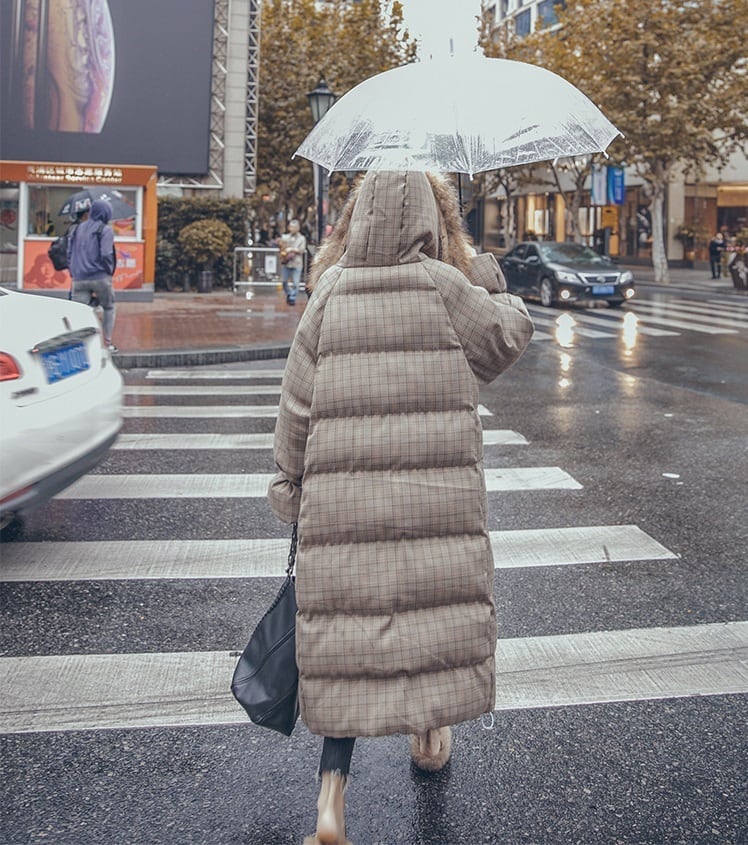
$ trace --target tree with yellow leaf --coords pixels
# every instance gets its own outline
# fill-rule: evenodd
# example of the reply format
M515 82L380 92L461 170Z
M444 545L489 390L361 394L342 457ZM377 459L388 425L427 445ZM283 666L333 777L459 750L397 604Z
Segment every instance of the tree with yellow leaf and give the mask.
M610 148L611 160L630 166L648 184L651 195L653 262L657 282L669 281L664 238L664 204L668 185L681 168L696 175L705 165L723 164L738 147L745 149L748 138L748 63L743 23L748 17L748 0L570 0L556 7L560 27L536 32L522 39L513 38L507 49L511 57L543 65L572 82L593 100L624 134Z
M262 5L258 125L258 185L254 206L267 214L283 213L305 220L308 207L313 205L313 166L305 159L292 159L293 154L313 125L306 95L323 78L338 97L369 76L414 60L417 48L405 28L401 4L396 0L391 5L381 0L362 0L353 4L333 3L322 5L310 0L264 0Z

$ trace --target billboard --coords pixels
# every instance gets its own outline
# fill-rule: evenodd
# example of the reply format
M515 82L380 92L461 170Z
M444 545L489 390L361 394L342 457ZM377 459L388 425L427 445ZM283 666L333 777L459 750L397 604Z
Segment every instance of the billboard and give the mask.
M214 0L0 0L0 105L0 157L7 160L155 165L164 174L205 174L208 168Z

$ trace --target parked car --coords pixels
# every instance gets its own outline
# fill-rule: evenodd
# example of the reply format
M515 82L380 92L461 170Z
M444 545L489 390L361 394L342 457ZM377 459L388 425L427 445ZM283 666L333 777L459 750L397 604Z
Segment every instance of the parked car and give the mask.
M91 307L66 300L0 289L0 507L0 528L7 526L13 519L41 505L99 463L117 437L122 421L122 378L104 346L97 318Z
M510 290L526 298L538 298L543 306L549 307L557 303L587 303L595 301L605 301L615 308L635 295L634 275L628 270L623 270L607 256L601 255L590 248L576 243L564 242L521 242L499 260Z

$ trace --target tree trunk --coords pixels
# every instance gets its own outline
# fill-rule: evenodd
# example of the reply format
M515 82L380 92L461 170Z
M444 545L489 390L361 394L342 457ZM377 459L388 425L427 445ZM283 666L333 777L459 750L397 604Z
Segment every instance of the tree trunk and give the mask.
M664 199L666 183L663 179L652 185L654 189L651 204L652 240L652 258L655 282L663 284L669 284L670 278L664 239Z
M571 230L573 241L576 243L581 243L582 239L579 224L579 213L581 205L582 193L578 186L573 192L570 212L571 216Z
M516 223L515 216L515 204L512 194L505 188L506 192L505 213L505 246L509 249L513 248L517 241Z

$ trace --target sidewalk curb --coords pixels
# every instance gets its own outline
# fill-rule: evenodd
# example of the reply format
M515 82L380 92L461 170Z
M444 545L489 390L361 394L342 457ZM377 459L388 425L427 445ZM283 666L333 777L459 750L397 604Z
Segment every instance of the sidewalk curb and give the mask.
M120 370L147 368L161 368L212 365L217 364L275 359L287 357L290 349L290 343L285 344L250 347L232 347L193 349L155 350L147 352L127 353L117 353L112 356L115 364Z

